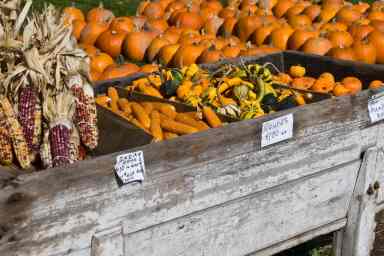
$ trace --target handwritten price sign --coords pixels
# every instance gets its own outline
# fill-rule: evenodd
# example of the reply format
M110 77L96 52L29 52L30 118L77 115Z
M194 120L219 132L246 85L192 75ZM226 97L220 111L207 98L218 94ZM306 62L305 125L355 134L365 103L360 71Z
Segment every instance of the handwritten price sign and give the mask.
M136 152L132 152L118 156L116 160L115 169L117 175L123 183L124 184L125 184L137 181L143 181L144 179L145 168L144 157L143 151L138 151Z
M271 120L263 123L262 128L262 130L261 147L265 147L288 139L293 137L293 115L291 112L290 114Z

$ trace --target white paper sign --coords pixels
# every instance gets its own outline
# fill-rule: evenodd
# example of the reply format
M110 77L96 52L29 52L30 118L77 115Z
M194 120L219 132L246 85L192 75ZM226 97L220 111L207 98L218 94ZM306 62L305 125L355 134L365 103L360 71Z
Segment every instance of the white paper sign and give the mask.
M118 156L117 159L115 166L115 170L117 175L123 183L124 184L125 184L136 181L143 181L144 179L145 168L144 157L143 151L135 151L137 152L132 152Z
M372 123L374 123L380 121L384 119L384 93L379 93L381 94L373 95L372 97L368 102L368 109L371 122Z
M263 123L262 128L261 148L262 147L263 147L277 143L288 139L293 137L293 114L291 113L289 114Z

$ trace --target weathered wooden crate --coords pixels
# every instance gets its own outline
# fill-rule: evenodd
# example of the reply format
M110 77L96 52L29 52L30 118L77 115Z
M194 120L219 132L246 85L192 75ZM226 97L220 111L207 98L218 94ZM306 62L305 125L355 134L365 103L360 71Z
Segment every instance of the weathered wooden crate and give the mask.
M367 188L376 180L376 172L381 168L377 160L382 154L384 124L371 125L368 117L367 102L370 93L366 91L357 96L336 98L277 113L253 120L232 123L224 127L135 148L129 151L143 150L145 159L146 173L145 182L118 187L113 171L117 152L74 164L67 168L59 168L15 177L9 176L0 179L0 255L66 255L119 256L138 255L147 256L198 255L221 256L270 255L322 234L344 229L335 239L337 245L344 251L344 255L364 255L370 236L362 239L361 233L369 219L370 207L375 207L375 201L379 190L373 190L372 195L366 195ZM294 139L264 148L260 147L261 127L264 122L292 112L294 116Z

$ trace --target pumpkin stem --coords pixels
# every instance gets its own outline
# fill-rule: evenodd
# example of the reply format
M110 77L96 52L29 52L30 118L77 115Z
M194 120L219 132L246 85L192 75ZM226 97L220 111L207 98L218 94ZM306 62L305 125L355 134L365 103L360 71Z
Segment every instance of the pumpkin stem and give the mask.
M104 7L103 2L100 2L98 8L103 9Z

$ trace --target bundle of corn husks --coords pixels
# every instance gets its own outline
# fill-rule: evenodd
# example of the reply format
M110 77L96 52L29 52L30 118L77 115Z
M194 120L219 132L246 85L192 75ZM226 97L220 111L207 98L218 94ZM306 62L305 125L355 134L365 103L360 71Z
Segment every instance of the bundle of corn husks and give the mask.
M59 13L53 6L49 6L39 13L30 11L31 1L15 0L0 0L0 148L0 163L6 166L16 162L22 169L27 169L33 166L46 168L59 166L71 163L84 158L86 150L92 150L97 146L98 138L98 133L96 121L96 109L92 87L89 82L88 67L89 60L86 53L76 47L76 43L71 36L71 28L65 25Z

